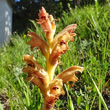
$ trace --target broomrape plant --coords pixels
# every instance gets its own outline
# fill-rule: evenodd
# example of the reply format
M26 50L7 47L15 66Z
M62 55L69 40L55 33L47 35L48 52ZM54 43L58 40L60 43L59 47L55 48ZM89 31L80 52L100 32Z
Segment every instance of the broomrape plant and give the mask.
M40 36L33 32L28 32L28 36L32 39L26 43L31 46L31 50L32 49L35 47L39 47L41 51L42 55L44 55L46 59L46 70L40 65L32 55L24 55L23 58L27 65L24 69L23 67L23 72L28 73L28 78L27 76L26 81L31 81L33 84L38 86L39 87L44 98L44 105L43 110L52 110L57 99L59 99L59 97L62 93L63 96L65 93L63 89L63 84L67 82L68 81L72 81L74 85L75 80L76 81L77 81L77 77L75 75L76 71L78 71L83 72L84 68L79 66L73 66L66 70L56 76L54 76L56 67L59 65L60 61L61 55L66 53L67 50L69 50L68 43L69 40L73 41L74 39L73 37L77 35L74 32L77 26L76 24L72 24L68 26L59 33L54 37L55 31L56 29L55 20L52 15L49 15L44 8L43 6L39 14L38 13L39 19L37 19L37 23L40 24L44 32L47 39L48 43L41 38Z

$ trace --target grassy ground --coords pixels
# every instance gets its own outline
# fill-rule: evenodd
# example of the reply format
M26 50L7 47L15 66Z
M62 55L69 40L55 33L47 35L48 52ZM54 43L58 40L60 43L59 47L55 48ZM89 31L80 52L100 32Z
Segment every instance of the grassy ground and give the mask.
M65 84L64 88L66 92L66 95L60 97L55 106L57 108L61 110L98 110L106 110L110 109L110 72L110 9L108 4L102 7L96 1L95 5L85 7L81 8L75 8L74 10L70 8L70 12L66 13L64 12L60 21L57 22L57 33L65 27L70 24L75 23L78 25L76 31L77 35L73 43L69 43L70 49L66 54L61 57L62 65L57 68L56 73L57 74L73 65L79 65L84 67L85 71L81 74L76 74L79 80L75 83L74 87L71 88ZM46 64L45 63L45 58L41 54L39 50L37 56L35 51L31 51L29 46L25 43L30 39L23 34L21 35L13 34L10 44L4 46L0 50L0 110L4 109L5 110L9 110L5 107L9 106L10 110L38 110L42 107L43 99L39 89L35 86L31 85L30 83L25 81L26 74L22 72L22 68L26 65L22 60L24 54L33 54L36 58L39 63L45 68ZM34 26L29 30L37 33L45 39L43 32L39 26L33 21Z

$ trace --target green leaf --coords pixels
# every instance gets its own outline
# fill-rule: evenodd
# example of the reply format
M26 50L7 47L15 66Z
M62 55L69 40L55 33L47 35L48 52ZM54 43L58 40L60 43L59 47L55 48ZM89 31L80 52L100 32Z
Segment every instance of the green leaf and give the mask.
M77 105L80 105L81 103L81 96L78 96L77 99Z

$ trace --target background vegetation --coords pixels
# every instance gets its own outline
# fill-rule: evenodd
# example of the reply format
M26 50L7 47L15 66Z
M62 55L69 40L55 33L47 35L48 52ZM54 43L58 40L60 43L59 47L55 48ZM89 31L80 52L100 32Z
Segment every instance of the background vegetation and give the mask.
M16 1L13 4L13 32L16 31L19 33L26 32L27 32L27 27L30 27L31 25L32 24L28 21L31 19L32 20L34 20L39 17L38 16L39 9L43 6L46 8L47 12L53 15L57 18L62 16L63 11L67 12L69 11L68 4L70 4L71 8L79 7L83 7L87 5L94 4L95 4L95 0L13 0ZM106 4L104 3L108 3L109 0L96 0L101 5Z
M64 88L66 92L65 96L61 96L55 105L55 109L57 108L60 110L106 110L110 109L110 9L110 5L106 3L103 7L95 0L95 4L72 9L70 5L68 5L68 13L63 11L62 15L59 22L58 20L56 24L57 26L57 30L56 34L69 24L76 23L78 24L76 31L77 35L74 40L74 42L69 44L70 50L66 54L61 57L62 65L57 68L56 73L57 74L64 70L73 65L79 65L84 67L85 71L81 74L79 73L77 74L78 80L72 88L65 84ZM0 110L4 109L7 110L8 106L12 110L40 110L42 106L43 99L39 89L35 86L25 81L26 74L22 72L22 68L26 65L22 60L24 54L33 54L38 62L45 68L45 58L41 54L39 49L36 56L36 51L31 51L29 46L25 43L30 39L25 35L25 31L20 34L14 33L11 39L10 45L5 44L0 50L0 106ZM34 20L31 20L31 26L27 28L30 31L34 31L45 39L45 37L41 28Z

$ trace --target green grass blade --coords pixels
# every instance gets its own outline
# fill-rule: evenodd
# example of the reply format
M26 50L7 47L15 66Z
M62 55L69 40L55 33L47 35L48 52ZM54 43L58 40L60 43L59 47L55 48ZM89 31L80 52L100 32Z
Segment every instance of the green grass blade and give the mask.
M99 90L96 84L91 75L89 71L88 72L90 77L95 87L100 98L105 109L106 110L108 110L108 108L102 96L102 95Z
M67 98L68 106L69 110L74 110L74 106L70 95L69 96L69 91L68 91L69 89L70 88L65 85L64 86L65 87L67 94Z
M8 94L10 103L10 109L13 110L13 103L11 98L11 94L10 90L8 90Z
M0 102L0 110L3 110L2 104Z

